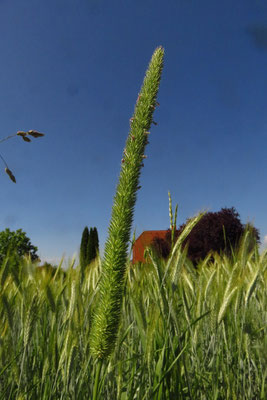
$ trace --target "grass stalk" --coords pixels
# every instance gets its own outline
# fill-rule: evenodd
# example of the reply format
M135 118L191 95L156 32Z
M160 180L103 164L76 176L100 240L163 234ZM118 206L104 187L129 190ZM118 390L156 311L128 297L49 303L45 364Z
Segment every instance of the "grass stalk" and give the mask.
M130 121L131 125L125 148L124 150L119 181L114 199L108 237L105 246L104 257L99 288L99 295L98 304L93 317L92 326L90 335L91 351L93 355L96 359L103 359L108 357L114 348L119 326L122 302L123 290L125 279L127 252L132 224L135 203L139 187L139 179L145 156L144 154L145 148L148 143L148 135L150 127L153 121L153 113L157 103L157 96L163 65L163 59L164 51L160 46L154 52L138 97L133 116Z
M94 380L93 395L93 396L92 400L97 400L98 398L99 390L100 378L101 372L103 361L101 360L96 363L96 372Z
M153 263L132 267L128 265L122 305L122 315L117 341L108 363L104 359L95 360L90 353L90 326L93 313L97 306L96 288L100 267L96 262L85 274L85 280L81 282L79 268L75 269L72 265L63 273L58 270L56 278L32 272L28 265L22 262L16 274L13 265L4 263L0 271L0 325L0 400L12 399L43 400L73 398L78 400L86 398L131 399L204 399L209 392L211 398L226 399L263 399L266 394L266 342L267 301L266 294L267 280L266 267L267 259L265 254L253 258L249 252L241 257L236 253L234 259L217 255L212 262L201 263L199 271L191 268L184 250L178 246L171 262L153 256Z

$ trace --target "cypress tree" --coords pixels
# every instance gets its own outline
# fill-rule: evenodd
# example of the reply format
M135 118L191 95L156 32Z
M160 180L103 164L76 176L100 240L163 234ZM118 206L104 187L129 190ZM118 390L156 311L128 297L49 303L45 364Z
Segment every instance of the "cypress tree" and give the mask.
M87 265L91 263L96 257L98 252L99 244L98 235L96 227L92 228L90 228L90 231L87 246Z
M94 227L93 230L93 238L95 253L95 257L93 258L96 258L97 254L98 256L99 250L99 243L98 232L96 227Z
M95 258L94 255L95 252L94 251L93 233L93 228L90 228L89 236L87 244L87 265Z
M88 257L87 252L89 236L89 231L87 226L86 226L83 231L82 236L80 248L80 263L81 269L83 272L85 268L88 263L87 262Z

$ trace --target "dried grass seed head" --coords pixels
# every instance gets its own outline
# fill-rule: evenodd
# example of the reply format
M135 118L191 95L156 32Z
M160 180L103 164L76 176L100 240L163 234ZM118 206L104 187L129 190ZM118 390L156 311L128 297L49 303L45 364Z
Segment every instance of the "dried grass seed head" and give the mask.
M25 137L27 134L27 132L22 131L18 131L17 134L18 136Z
M43 137L45 134L39 132L34 130L29 130L28 133L30 135L34 137L34 138Z
M5 170L5 171L9 176L11 180L15 183L16 183L16 181L15 177L10 169L6 167Z
M27 142L31 142L31 139L25 136L22 136L22 139Z

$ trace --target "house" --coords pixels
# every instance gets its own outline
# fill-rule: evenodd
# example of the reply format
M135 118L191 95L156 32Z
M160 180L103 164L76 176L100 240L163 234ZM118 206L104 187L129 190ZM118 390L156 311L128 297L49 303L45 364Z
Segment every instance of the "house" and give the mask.
M167 232L167 230L152 230L150 231L144 231L136 240L133 246L133 257L132 262L133 264L139 262L145 263L144 254L146 247L150 246L153 240L156 238L164 239Z

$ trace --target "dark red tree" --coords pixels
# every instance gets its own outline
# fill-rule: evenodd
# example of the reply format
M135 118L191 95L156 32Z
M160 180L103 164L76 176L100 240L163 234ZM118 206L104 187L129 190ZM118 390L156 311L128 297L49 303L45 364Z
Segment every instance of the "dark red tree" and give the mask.
M188 243L188 256L195 266L200 260L205 258L210 251L219 253L223 252L230 255L233 249L237 247L246 228L249 227L251 231L254 243L259 243L259 231L254 227L249 224L247 225L243 225L240 220L239 216L234 207L230 208L223 208L218 212L210 212L206 213L190 233L181 246L183 247ZM168 230L166 234L165 240L153 242L153 245L158 255L164 258L167 258L171 248L171 230ZM182 224L175 233L175 239L181 234L186 224Z
M171 248L171 241L169 242L166 238L164 239L157 237L155 237L152 242L151 245L152 248L158 257L166 259L168 258Z

